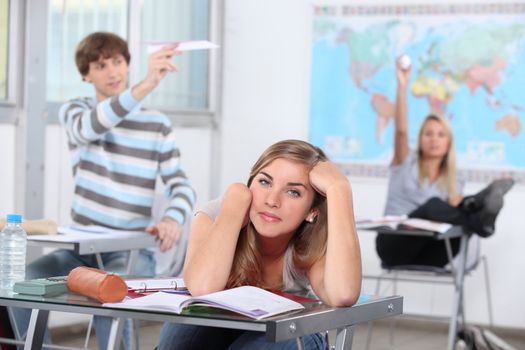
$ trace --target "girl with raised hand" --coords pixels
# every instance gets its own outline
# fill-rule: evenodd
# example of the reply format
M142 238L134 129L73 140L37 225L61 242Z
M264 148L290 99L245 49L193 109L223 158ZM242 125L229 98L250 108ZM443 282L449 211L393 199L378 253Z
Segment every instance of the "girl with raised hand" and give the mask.
M498 179L474 196L462 197L463 181L456 175L456 162L452 130L447 120L439 116L429 115L423 122L419 131L416 150L411 150L408 143L407 90L411 68L398 60L396 67L397 89L395 117L394 153L390 169L389 187L385 215L401 215L438 221L464 226L468 230L484 237L494 234L496 218L503 205L503 196L515 183L511 178ZM389 266L417 264L443 267L449 262L444 241L426 237L386 234L378 234L376 241L376 249L384 265ZM451 239L452 254L456 255L459 250L459 238Z

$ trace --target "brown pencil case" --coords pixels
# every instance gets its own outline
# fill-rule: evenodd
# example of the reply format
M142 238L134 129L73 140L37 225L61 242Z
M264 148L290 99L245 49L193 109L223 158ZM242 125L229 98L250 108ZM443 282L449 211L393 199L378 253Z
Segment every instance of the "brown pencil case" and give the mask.
M71 270L67 278L67 286L70 291L95 299L102 303L111 302L119 302L126 296L128 289L124 280L119 276L115 274L109 273L99 269L81 266Z

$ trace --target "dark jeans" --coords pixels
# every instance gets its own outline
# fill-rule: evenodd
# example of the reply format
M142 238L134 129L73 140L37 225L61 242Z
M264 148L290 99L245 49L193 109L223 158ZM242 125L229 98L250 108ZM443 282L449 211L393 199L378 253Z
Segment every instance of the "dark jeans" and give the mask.
M160 342L157 350L194 349L205 350L209 349L218 350L222 349L235 350L245 349L272 350L286 350L297 349L296 339L274 343L267 340L264 333L230 329L169 323L165 323L160 334ZM322 350L326 349L326 345L323 336L318 333L303 337L304 345L306 350Z
M444 266L449 262L444 241L435 239L428 237L401 235L379 233L376 238L376 249L378 254L384 265L388 266L407 265L424 265L440 267ZM459 207L453 206L438 198L432 198L408 215L410 218L418 218L449 223L455 225L468 225L468 215ZM453 256L458 253L460 240L459 238L454 238L450 240Z

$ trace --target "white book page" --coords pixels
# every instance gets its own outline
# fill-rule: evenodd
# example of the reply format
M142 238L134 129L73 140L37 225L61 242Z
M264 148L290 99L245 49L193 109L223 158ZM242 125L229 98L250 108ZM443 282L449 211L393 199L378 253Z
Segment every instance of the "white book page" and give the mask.
M451 224L420 219L416 218L411 218L403 221L402 223L408 226L430 231L436 232L443 233L449 230L452 226Z
M210 49L214 49L220 46L207 40L198 40L196 41L185 41L181 42L171 41L156 41L146 42L147 48L147 53L150 54L159 50L163 47L167 45L174 44L178 43L177 51L186 51L197 50Z
M143 309L163 311L172 311L176 313L180 313L182 309L182 304L187 300L192 298L187 295L178 294L163 292L157 292L142 297L131 299L133 298L126 297L122 302L112 303L104 303L103 306L117 308Z
M356 220L356 229L370 229L384 227L389 227L395 229L397 225L403 222L406 218L406 216L383 216L383 217L364 219L360 219Z
M288 311L302 309L305 307L296 302L259 288L250 286L243 286L199 297L192 298L191 302L203 302L213 304L219 307L223 307L237 312L256 319L264 318Z

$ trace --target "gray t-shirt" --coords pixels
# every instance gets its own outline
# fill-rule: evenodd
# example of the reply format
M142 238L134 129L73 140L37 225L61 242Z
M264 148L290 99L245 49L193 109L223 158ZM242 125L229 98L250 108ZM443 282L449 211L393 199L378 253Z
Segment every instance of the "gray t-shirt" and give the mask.
M296 269L293 264L293 249L292 245L289 245L285 253L285 259L283 271L283 291L285 292L294 293L308 291L311 293L309 282L306 272ZM208 215L214 221L220 212L222 198L217 198L202 205L196 210L195 214L202 212Z
M419 182L419 172L416 152L411 150L407 156L403 163L390 167L390 171L387 200L384 215L404 215L408 214L424 203L429 199L433 197L437 197L443 200L448 200L448 195L447 191L439 186L437 182L430 183L427 178L421 186ZM458 193L462 193L464 181L458 178L457 183Z

